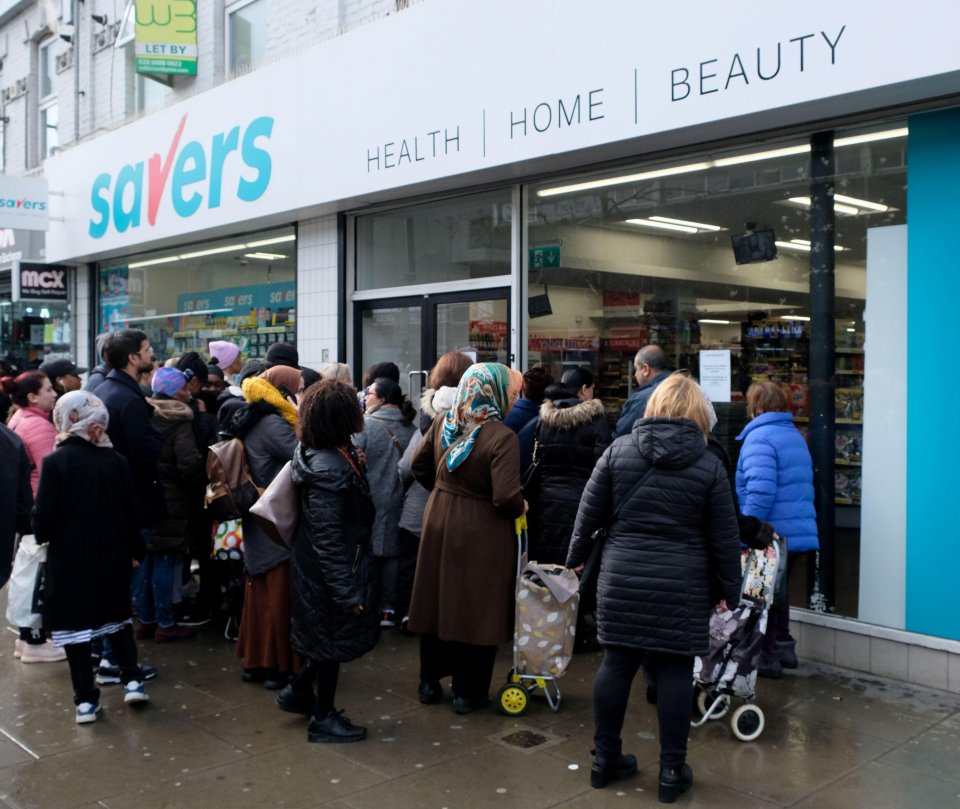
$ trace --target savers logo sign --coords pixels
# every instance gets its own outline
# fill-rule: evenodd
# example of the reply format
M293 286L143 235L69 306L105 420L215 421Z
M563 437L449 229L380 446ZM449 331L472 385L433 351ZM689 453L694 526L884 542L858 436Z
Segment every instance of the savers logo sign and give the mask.
M94 239L102 238L112 225L119 234L133 228L156 225L162 201L168 188L172 210L177 217L189 218L202 208L212 210L220 207L226 195L244 202L254 202L262 196L269 186L272 170L272 158L267 148L273 132L274 119L266 116L255 118L244 127L238 125L225 132L216 133L208 143L194 140L181 143L188 116L184 114L163 158L155 152L148 160L122 166L116 174L101 173L93 181L90 198L92 214L87 232Z

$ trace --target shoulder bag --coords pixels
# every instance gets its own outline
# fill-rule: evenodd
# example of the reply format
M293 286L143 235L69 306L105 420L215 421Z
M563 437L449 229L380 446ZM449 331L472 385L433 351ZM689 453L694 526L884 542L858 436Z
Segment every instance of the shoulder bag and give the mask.
M580 581L581 613L593 612L596 608L597 586L601 563L602 552L608 536L610 528L617 518L623 506L633 498L655 469L654 465L650 465L625 497L617 505L606 524L595 530L591 536L593 541L591 550L584 567Z
M291 461L287 461L256 502L250 508L250 513L264 531L276 542L290 549L300 516L300 503L299 494L292 479L291 468Z

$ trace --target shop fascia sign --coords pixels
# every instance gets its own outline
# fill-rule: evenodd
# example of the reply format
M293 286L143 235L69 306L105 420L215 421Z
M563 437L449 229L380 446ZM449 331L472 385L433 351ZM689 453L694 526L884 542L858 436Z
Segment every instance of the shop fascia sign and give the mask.
M12 300L61 301L68 301L68 266L20 262L15 262L12 275Z
M148 231L158 224L163 199L170 200L163 213L188 220L200 211L219 209L227 197L248 203L257 201L266 191L270 183L273 165L270 144L275 122L273 117L261 116L203 138L185 139L189 113L185 113L162 150L135 161L98 174L88 191L91 216L86 230L92 239L101 239L109 233L123 234L133 231ZM151 238L147 232L140 239Z
M0 228L40 231L46 231L49 226L48 201L48 189L45 179L19 177L0 175Z

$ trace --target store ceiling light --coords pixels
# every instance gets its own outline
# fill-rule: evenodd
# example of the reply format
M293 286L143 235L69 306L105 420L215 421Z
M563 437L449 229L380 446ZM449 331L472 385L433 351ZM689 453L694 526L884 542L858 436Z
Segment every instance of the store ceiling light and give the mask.
M776 241L775 243L778 247L782 248L808 252L811 250L811 242L807 240L793 239L788 242L786 241ZM848 251L848 248L838 245L833 245L836 252Z
M811 319L809 316L791 315L782 315L779 319L786 321L798 321L807 322Z
M835 212L850 215L859 215L860 209L856 207L839 203L835 201L834 206ZM811 208L811 201L810 197L791 197L786 201L806 208Z
M659 216L652 216L648 218L652 221L696 228L698 231L717 232L723 229L719 226Z
M276 244L295 241L297 235L293 234L289 234L281 236L250 242L247 243L246 247L251 248L261 247Z
M187 253L180 254L179 259L187 259L198 258L218 254L242 250L248 248L247 244L239 243L241 244L234 244Z
M179 261L181 257L179 256L167 256L165 257L129 263L127 268L137 268L169 263Z
M879 212L886 212L890 210L889 206L883 204L839 194L835 194L834 197L835 202L851 205L860 209L864 209Z
M729 325L731 324L731 320L715 319L699 319L697 323L704 324Z
M692 226L673 224L665 222L653 221L650 219L629 219L624 221L628 224L657 229L694 234L698 233L697 228Z
M809 144L797 144L797 145L681 165L668 168L558 186L536 190L538 197L549 197L652 179L700 171L716 167L723 167L763 161L780 157L809 153ZM835 148L904 137L909 133L906 127L835 139L834 144Z
M283 254L279 254L263 252L256 252L252 253L243 254L245 258L250 258L266 260L278 260L287 258L287 256Z

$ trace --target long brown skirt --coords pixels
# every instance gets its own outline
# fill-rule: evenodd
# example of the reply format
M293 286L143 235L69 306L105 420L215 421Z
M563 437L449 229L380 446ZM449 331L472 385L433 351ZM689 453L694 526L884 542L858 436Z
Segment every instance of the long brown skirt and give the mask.
M281 673L294 673L300 670L300 660L290 647L290 563L284 563L262 575L246 577L245 597L236 648L237 656L243 660L244 668L260 668L275 669Z

